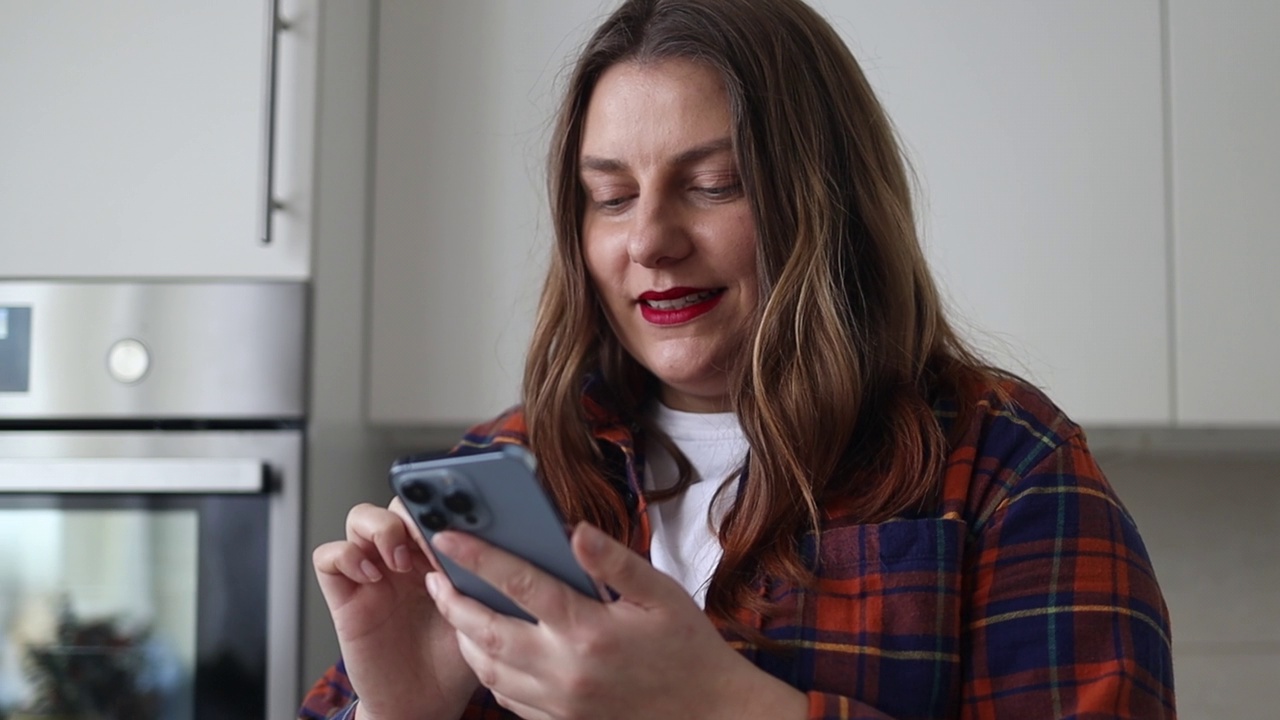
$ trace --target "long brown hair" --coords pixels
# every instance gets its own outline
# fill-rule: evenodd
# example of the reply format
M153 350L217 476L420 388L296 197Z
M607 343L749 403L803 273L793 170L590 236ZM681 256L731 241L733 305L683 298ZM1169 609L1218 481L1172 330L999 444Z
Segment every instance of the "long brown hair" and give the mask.
M581 232L585 200L579 177L579 152L586 110L598 77L614 64L686 57L718 71L730 98L734 152L755 220L760 306L739 362L730 372L731 402L750 444L746 484L718 531L725 552L706 597L709 614L734 625L735 609L769 610L751 584L762 575L797 583L810 582L813 568L802 560L797 541L808 531L817 534L824 506L835 501L863 523L930 508L937 495L948 445L931 405L941 395L969 401L991 376L947 323L914 226L910 178L891 124L850 52L829 24L800 0L627 0L593 34L576 63L558 118L549 165L549 190L556 241L524 375L524 403L531 444L550 489L569 521L586 519L622 539L632 530L623 504L607 483L582 402L584 378L596 372L611 393L615 412L637 424L655 383L614 338L585 268Z

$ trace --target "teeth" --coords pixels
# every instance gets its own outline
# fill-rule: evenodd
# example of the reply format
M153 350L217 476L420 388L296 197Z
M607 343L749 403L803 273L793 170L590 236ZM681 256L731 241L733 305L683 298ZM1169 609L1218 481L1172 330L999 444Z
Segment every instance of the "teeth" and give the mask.
M704 301L716 295L717 291L712 290L693 294L678 298L666 300L645 300L646 304L655 309L667 311L678 310Z

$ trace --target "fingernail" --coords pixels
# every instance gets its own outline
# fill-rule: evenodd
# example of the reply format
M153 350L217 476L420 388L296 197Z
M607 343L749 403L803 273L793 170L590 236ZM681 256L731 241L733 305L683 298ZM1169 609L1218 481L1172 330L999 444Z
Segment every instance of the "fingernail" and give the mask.
M412 564L410 552L407 547L402 545L395 548L393 555L394 568L400 572L407 572L412 569Z
M382 575L375 565L370 561L366 559L361 562L361 570L371 582L378 582L382 577Z
M426 576L426 585L429 593L434 599L439 591L439 580L435 572L429 572Z

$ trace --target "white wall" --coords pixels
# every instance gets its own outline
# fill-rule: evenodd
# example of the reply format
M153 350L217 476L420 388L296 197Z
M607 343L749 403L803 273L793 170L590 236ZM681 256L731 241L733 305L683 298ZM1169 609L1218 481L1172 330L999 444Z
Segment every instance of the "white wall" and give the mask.
M368 153L372 79L373 11L367 2L323 2L322 27L317 158L310 414L306 460L306 489L304 504L304 532L301 682L303 692L339 655L328 613L311 570L310 553L317 544L342 537L345 512L357 502L386 495L379 477L386 467L378 453L380 437L365 428L363 391L365 371L362 348L365 337L365 272L367 248Z

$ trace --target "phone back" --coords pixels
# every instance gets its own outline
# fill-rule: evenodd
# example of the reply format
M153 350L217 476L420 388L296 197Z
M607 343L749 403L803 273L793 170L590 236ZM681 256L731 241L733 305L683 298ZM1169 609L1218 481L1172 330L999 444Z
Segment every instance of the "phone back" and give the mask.
M390 484L429 543L435 533L447 529L465 531L524 559L591 598L600 599L595 584L573 557L563 522L537 481L532 455L517 445L503 445L493 450L467 455L436 457L418 456L395 462L390 472ZM436 554L442 568L458 590L498 612L533 622L537 621L489 583L462 568L443 555Z

